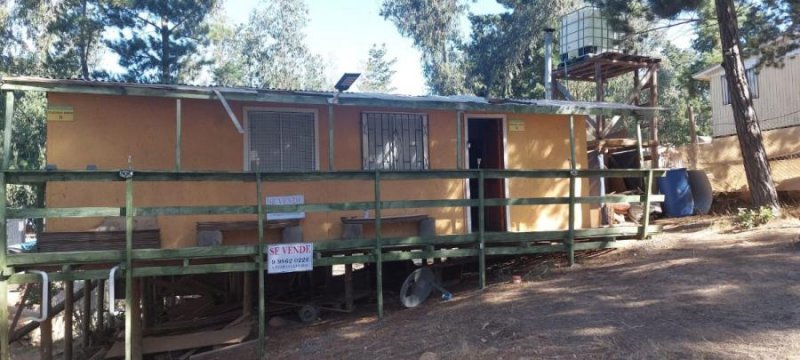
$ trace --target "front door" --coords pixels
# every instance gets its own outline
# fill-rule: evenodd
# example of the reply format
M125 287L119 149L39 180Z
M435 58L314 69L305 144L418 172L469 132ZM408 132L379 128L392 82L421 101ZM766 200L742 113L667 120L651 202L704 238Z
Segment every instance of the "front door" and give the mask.
M505 169L504 156L503 123L502 118L468 118L467 122L468 136L468 164L470 169ZM504 206L495 206L493 207L485 207L485 231L506 231L506 215ZM485 179L484 190L485 198L505 198L505 179ZM471 209L471 231L479 231L479 207L475 206ZM479 199L479 190L478 179L469 179L470 199Z

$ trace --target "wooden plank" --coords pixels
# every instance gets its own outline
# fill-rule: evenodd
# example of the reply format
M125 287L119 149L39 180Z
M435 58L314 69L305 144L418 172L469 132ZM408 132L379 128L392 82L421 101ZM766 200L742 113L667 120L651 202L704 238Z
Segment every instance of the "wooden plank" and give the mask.
M197 231L213 230L224 231L238 231L257 230L261 228L258 220L250 220L248 221L219 221L197 222ZM291 220L265 220L261 221L263 229L278 229L293 226L298 226L301 220L293 219ZM259 213L258 206L253 206L256 210L255 214Z
M76 208L34 208L12 209L8 209L8 215L12 218L60 218L83 217L112 217L123 216L123 209L116 207L80 207Z
M255 206L171 206L173 207L165 206L163 207L144 207L136 209L136 216L174 216L197 215L224 215L247 214L255 214L256 210Z
M120 181L119 171L101 171L65 170L45 171L7 170L7 182L13 184L38 184L46 182L65 181ZM136 181L216 181L253 182L252 172L178 172L136 171ZM320 172L309 172L264 173L264 182L320 181L371 180L371 173L367 171L352 171ZM461 179L472 178L477 178L478 174L473 170L427 170L423 171L390 171L382 172L382 179L387 180ZM538 169L536 170L486 170L486 179L513 177L546 178L566 178L570 175L568 170L560 169ZM642 176L636 169L608 169L598 170L580 169L578 177Z
M257 340L253 340L237 344L231 345L210 351L192 355L188 360L223 360L240 359L240 360L253 358L257 356L256 352Z
M466 248L464 249L446 249L426 251L414 251L392 252L387 252L382 255L382 261L386 262L397 261L402 261L416 259L444 258L470 257L479 255L479 250L472 248Z
M408 215L386 216L380 218L380 223L393 223L416 222L422 221L430 218L430 216L423 214L412 214ZM376 223L376 217L341 217L341 222L344 224L372 224Z
M250 333L250 325L244 325L221 330L199 332L187 334L155 337L146 337L142 339L142 354L152 354L173 351L213 346L215 345L239 343ZM104 358L109 359L124 356L124 343L120 342L115 342Z

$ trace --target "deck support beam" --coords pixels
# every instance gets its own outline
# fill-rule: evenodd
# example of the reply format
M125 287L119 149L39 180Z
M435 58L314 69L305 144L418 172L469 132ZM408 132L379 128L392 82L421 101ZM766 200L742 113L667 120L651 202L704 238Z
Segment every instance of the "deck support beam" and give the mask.
M256 175L256 191L258 215L258 249L257 253L258 291L258 344L257 355L259 360L266 359L266 323L265 314L266 310L265 297L265 265L264 256L265 258L264 227L265 213L262 189L261 173L257 170Z
M180 172L182 167L181 166L181 159L182 137L182 108L181 99L176 99L176 132L175 155L175 167L176 171Z
M375 242L374 253L376 269L376 287L377 311L379 319L383 319L384 314L383 310L383 292L382 271L383 261L381 219L381 194L380 173L377 169L374 174L374 202L375 220L374 224L375 230Z
M458 111L456 117L456 142L455 146L456 156L456 169L464 169L463 155L464 152L462 148L463 144L463 111Z
M569 189L569 208L568 231L565 247L567 252L567 258L569 266L573 265L575 260L574 255L575 251L574 247L575 237L576 199L577 174L576 161L576 149L574 115L569 115L569 133L570 155L570 166Z
M69 280L64 282L64 296L65 294L64 303L64 325L63 352L65 360L72 360L73 356L73 329L74 307L74 281Z
M486 288L486 262L485 258L486 254L485 241L485 176L483 169L479 169L479 192L479 257L479 281L481 290Z
M9 333L8 322L9 318L8 305L8 278L11 274L7 266L7 241L6 184L5 171L0 176L0 360L10 360L9 341ZM14 93L8 90L5 94L5 100L3 157L2 170L6 170L9 168L11 156L11 145L13 128L14 112Z
M335 152L334 140L335 135L334 130L335 122L334 105L329 103L328 108L328 165L328 171L335 171Z
M142 355L140 343L139 321L135 318L138 316L138 298L135 293L135 287L133 275L133 242L134 220L134 197L133 174L125 179L126 185L126 238L125 273L125 294L126 298L125 309L125 360L142 360Z

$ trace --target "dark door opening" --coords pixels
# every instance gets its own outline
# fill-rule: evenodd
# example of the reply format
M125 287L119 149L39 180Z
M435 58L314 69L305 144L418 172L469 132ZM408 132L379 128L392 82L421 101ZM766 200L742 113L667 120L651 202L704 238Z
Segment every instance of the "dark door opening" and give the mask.
M468 164L470 169L505 169L504 158L503 127L502 119L496 118L470 118L467 125L468 133ZM484 207L485 231L506 231L506 220L505 207L501 206ZM505 185L503 179L485 179L484 190L485 199L496 198L505 198ZM473 206L471 210L471 230L475 232L479 231L479 207ZM479 199L479 179L469 179L470 199Z

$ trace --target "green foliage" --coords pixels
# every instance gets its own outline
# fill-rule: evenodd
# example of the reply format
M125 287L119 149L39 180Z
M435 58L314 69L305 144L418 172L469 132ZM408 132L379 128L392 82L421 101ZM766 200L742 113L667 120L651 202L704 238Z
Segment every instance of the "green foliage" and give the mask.
M464 94L465 86L464 74L466 70L463 56L459 25L460 17L464 15L468 8L466 0L430 0L426 1L412 0L384 0L380 13L384 18L392 22L403 36L409 37L422 54L423 71L425 75L428 87L431 93L441 95Z
M305 29L308 23L308 8L303 0L264 0L250 15L248 22L235 28L218 23L213 33L215 37L213 47L221 56L214 69L215 80L219 85L236 86L246 86L262 88L309 89L326 89L330 87L324 79L324 64L320 56L313 53L305 43Z
M109 48L119 55L119 63L127 72L121 76L124 81L151 83L155 82L168 84L192 80L185 74L190 74L199 67L209 62L198 54L198 47L206 44L209 27L205 19L216 4L217 0L117 0L109 7L107 15L109 24L117 29L117 39L106 41Z
M773 210L769 207L761 207L757 209L739 208L735 218L735 225L742 229L750 229L761 226L766 224L775 218Z
M374 43L369 51L368 58L365 65L365 70L358 85L359 91L372 92L391 92L396 89L392 86L392 78L396 72L393 68L397 61L396 58L387 59L387 49L385 44L378 45Z

